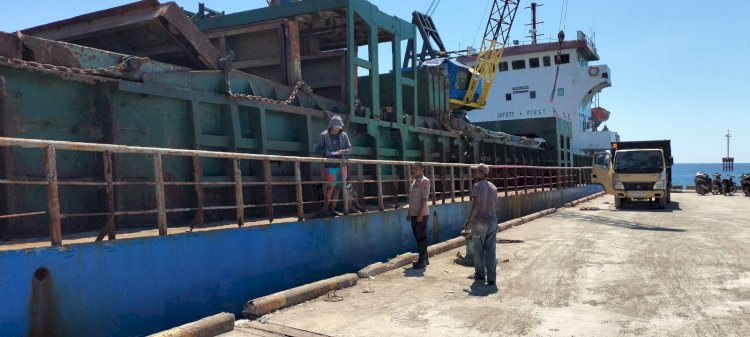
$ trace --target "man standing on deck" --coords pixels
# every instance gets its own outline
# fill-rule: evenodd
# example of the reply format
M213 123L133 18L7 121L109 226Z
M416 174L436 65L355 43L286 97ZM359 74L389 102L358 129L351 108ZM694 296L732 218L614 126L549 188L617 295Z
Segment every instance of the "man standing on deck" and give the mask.
M472 194L473 200L469 218L472 230L472 239L474 246L474 262L475 272L471 277L476 280L486 280L488 285L495 286L496 282L496 245L497 223L496 207L497 197L497 187L486 179L489 173L489 167L484 164L480 164L473 167L475 183L472 189Z
M315 152L328 158L335 159L347 159L349 153L352 147L348 135L343 131L344 125L342 118L338 115L334 115L330 120L328 129L321 133L316 147ZM348 175L347 167L338 163L324 163L322 174L326 182L324 186L324 203L322 208L320 214L324 216L341 214L336 212L337 200L339 196L344 175Z
M409 205L407 215L407 221L410 221L415 239L416 239L419 255L418 261L413 264L413 269L424 269L429 263L427 252L427 239L426 230L429 212L428 203L431 185L429 179L424 176L424 164L420 163L414 163L410 168L412 177L414 180L411 185L409 193Z

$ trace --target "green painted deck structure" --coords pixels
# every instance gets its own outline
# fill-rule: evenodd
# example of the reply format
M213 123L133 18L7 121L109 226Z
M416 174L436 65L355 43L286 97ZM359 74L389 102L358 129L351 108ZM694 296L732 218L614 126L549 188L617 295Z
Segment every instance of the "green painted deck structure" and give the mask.
M474 126L465 124L461 134L447 130L440 119L450 114L448 100L448 82L443 73L401 68L405 44L417 37L413 24L387 14L365 0L313 0L200 19L191 27L179 17L162 16L129 26L113 24L112 11L62 21L59 25L28 30L37 36L0 33L0 117L0 136L171 148L311 156L318 136L334 113L342 115L354 146L352 158L525 165L549 164L543 156L543 149L505 137L490 137ZM42 179L45 175L40 151L5 148L0 159L0 179ZM0 186L0 215L44 209L44 188L37 186ZM62 178L101 182L103 162L99 156L58 152L58 175ZM145 184L153 179L153 167L145 157L119 155L113 157L113 171L117 180L141 181ZM97 212L105 208L102 188L61 189L61 197L81 201L66 212ZM0 237L14 237L46 232L45 219L31 219L0 220ZM141 209L151 207L155 200L133 186L116 191L117 209ZM201 161L205 181L232 181L231 164L217 159ZM131 13L160 13L174 11L174 5L150 1L115 8L122 21ZM116 37L137 33L145 27L170 36L165 45L142 46ZM193 167L189 161L164 161L164 181L184 181L192 177ZM227 96L224 73L217 58L232 51L236 54L229 74L232 92L259 96L266 99L237 99ZM190 205L195 202L188 187L172 186L165 192L168 205ZM17 61L21 60L79 69L107 68L123 63L122 69L82 73ZM261 181L263 168L250 165L241 167L243 181ZM99 227L101 220L65 222L68 232ZM313 94L302 92L288 104L278 102L288 99L299 79L313 87ZM231 190L219 187L206 194L207 201L233 198ZM295 177L291 166L273 165L273 176ZM314 180L320 169L307 164L302 168L304 179ZM160 62L175 59L175 54L193 62L179 65ZM392 55L378 55L378 45L390 44ZM153 220L134 216L125 225L136 225ZM274 190L274 199L294 198L284 190ZM403 168L382 172L387 176L405 176ZM85 28L86 35L74 36L72 27ZM190 213L169 220L190 221ZM260 193L248 187L248 198ZM390 71L380 74L382 64L387 64ZM304 189L306 194L320 193L316 189ZM222 212L216 212L215 219L223 218ZM54 34L55 40L44 39Z

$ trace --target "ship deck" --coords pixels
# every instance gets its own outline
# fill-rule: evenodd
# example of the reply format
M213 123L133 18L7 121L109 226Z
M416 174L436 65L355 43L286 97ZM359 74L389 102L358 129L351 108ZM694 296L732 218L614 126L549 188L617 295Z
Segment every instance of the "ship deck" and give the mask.
M701 196L691 193L674 193L672 204L665 210L651 209L644 204L616 212L611 196L602 197L499 233L498 255L499 265L497 290L467 278L474 270L451 262L461 248L434 257L425 272L408 268L398 269L359 282L356 286L335 292L344 300L331 303L321 298L269 314L268 318L273 327L332 336L600 336L742 336L750 329L750 232L747 228L748 221L738 217L737 211L749 204L750 197ZM237 321L235 330L226 336L253 336L252 329L242 328L248 321Z

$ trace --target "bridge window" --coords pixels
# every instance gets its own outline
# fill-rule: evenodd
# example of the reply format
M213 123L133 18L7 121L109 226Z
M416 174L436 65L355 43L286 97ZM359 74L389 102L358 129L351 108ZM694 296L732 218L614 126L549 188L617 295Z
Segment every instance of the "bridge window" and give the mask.
M565 64L570 63L570 55L568 54L563 54L555 56L555 64Z
M512 98L512 94L510 93L506 93L505 97L506 101L510 101Z
M508 71L508 63L506 62L500 62L499 67L499 72Z
M564 96L564 88L558 88L557 91L557 96Z
M529 68L538 68L540 67L539 58L530 58L529 61Z
M547 67L551 65L551 60L550 56L545 56L541 59L543 60L543 64L546 68Z
M529 92L530 96L530 99L535 99L536 97L536 91L531 91Z
M511 65L513 70L523 69L526 68L526 64L525 60L515 60L517 61L512 61Z

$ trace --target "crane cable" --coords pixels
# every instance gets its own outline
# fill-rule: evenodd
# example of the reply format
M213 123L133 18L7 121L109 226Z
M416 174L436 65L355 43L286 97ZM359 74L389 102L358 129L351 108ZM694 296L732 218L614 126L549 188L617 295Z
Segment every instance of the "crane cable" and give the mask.
M442 0L433 0L426 12L427 15L431 16L437 8L441 1Z
M549 102L553 104L555 95L557 88L556 88L559 75L560 64L562 63L562 48L565 36L564 31L566 23L567 17L567 8L568 2L567 0L563 0L559 25L558 40L558 51L555 57L556 69L555 77L552 91L550 94ZM553 113L557 113L553 105Z
M489 5L492 0L487 0L485 7L485 9L483 10L481 18L480 18L478 26L473 39L472 42L473 45L477 45L476 42L478 34L478 33L482 27L482 26L486 25L484 18L488 11L487 10L489 6ZM482 43L478 44L481 45L481 44ZM484 25L482 24L485 23Z

